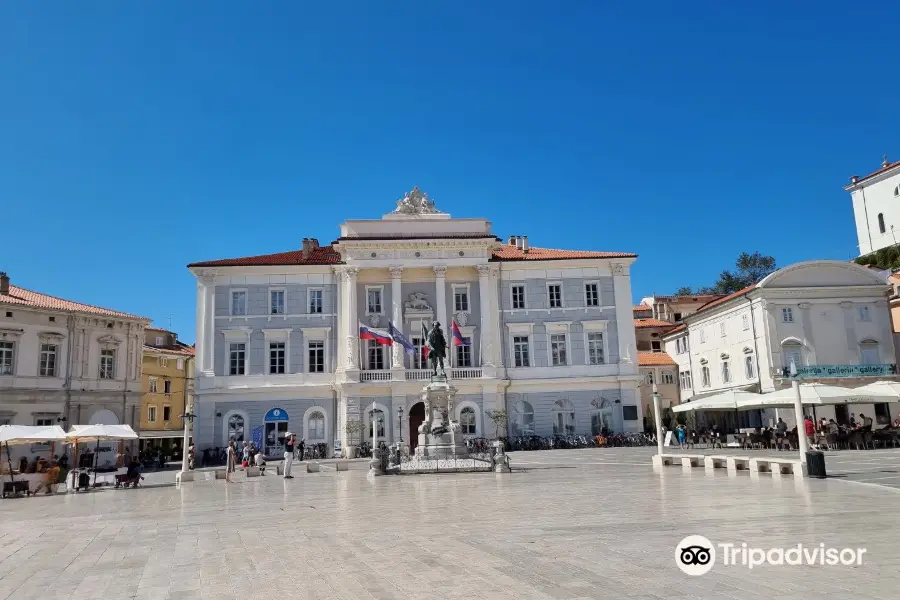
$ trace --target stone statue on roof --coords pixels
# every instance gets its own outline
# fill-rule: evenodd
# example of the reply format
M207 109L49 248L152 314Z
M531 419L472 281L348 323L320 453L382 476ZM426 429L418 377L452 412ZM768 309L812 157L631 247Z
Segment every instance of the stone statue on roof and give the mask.
M441 212L436 209L434 202L430 200L427 194L423 192L416 186L410 192L406 193L402 199L397 201L397 207L394 212L405 214L438 214Z

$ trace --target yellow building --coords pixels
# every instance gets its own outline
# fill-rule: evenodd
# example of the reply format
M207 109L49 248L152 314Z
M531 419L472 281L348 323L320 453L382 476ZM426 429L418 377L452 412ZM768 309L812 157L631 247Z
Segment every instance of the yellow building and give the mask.
M142 387L140 429L140 449L162 448L168 460L180 461L184 430L184 420L182 416L192 403L195 349L179 341L175 333L162 329L146 328L142 364Z

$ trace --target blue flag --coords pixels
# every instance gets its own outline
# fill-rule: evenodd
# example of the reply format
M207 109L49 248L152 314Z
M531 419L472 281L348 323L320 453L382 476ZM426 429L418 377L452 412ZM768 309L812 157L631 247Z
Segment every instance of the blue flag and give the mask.
M395 328L391 322L389 322L388 333L392 340L404 347L406 353L412 355L415 351L414 346L403 336L402 332Z

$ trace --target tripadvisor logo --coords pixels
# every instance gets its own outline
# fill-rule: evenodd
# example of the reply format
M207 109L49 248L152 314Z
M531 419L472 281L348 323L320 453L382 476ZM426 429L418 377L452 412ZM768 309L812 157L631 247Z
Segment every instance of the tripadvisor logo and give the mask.
M816 566L857 566L862 565L866 548L840 548L828 547L823 543L815 545L805 545L801 543L787 547L763 548L752 547L747 544L722 543L714 544L705 536L692 535L681 540L675 549L675 558L677 566L685 573L692 576L706 575L715 565L718 556L722 565L728 567L738 566L750 569L763 566L797 566L801 565Z

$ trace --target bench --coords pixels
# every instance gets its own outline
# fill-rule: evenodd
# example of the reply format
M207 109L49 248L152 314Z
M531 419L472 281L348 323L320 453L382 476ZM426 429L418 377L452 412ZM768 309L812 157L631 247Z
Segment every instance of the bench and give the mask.
M344 461L339 462L322 464L318 463L320 471L336 472L347 471L348 467L348 463Z
M306 469L307 473L316 473L320 472L320 467L319 463L310 462L306 462Z
M750 461L750 470L756 473L770 473L777 478L783 475L805 476L805 464L802 460L790 459L768 458L752 458Z
M253 467L249 466L245 468L246 478L254 477L258 477L261 475L261 471L259 467L251 466Z
M751 458L747 457L726 456L726 468L729 473L749 470Z
M692 468L701 466L704 459L704 455L684 454L665 454L663 455L654 455L652 461L654 466L666 466L681 465L683 469L689 470Z
M226 475L227 475L226 469L217 469L214 471L215 475L215 479L226 479Z

